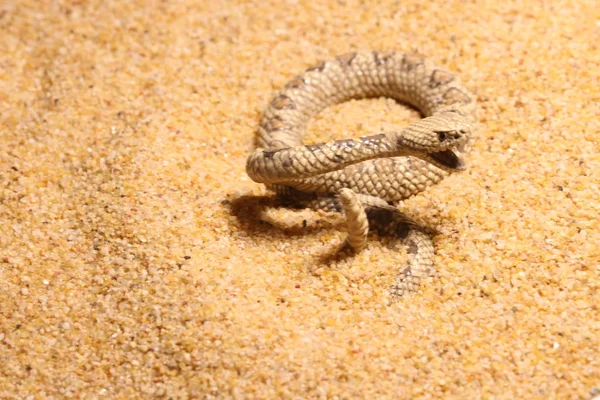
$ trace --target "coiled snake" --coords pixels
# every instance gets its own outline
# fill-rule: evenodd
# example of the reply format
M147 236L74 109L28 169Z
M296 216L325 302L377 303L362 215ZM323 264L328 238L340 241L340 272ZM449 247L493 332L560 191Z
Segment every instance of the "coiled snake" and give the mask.
M466 168L462 155L469 146L476 120L474 96L464 88L453 74L416 55L391 52L352 52L320 63L290 81L270 102L258 130L257 148L247 159L246 171L250 178L268 187L298 205L344 212L348 229L347 243L354 251L360 251L366 243L369 226L382 234L397 235L408 247L408 261L400 270L391 294L401 296L404 292L415 290L421 278L433 274L433 244L429 232L390 204L420 192L452 173ZM309 120L326 107L349 100L386 96L418 108L425 118L392 132L352 139L338 140L319 144L303 145L302 140Z

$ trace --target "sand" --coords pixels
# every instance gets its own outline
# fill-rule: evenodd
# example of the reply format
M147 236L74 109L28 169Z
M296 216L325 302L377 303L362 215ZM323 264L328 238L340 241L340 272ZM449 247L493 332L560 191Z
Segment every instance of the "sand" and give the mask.
M172 2L6 1L0 9L0 399L243 398L379 398L591 398L600 394L600 226L600 151L600 10L596 1L397 1L245 2L176 1ZM437 277L426 281L417 293L393 302L387 291L407 253L374 236L363 253L349 257L337 256L345 234L336 215L275 208L272 195L245 175L245 164L262 111L277 88L316 61L356 49L387 49L416 52L455 72L478 95L480 126L467 170L398 205L403 211L440 232L435 238ZM420 116L387 98L351 102L325 110L309 128L311 141L376 133L389 123L407 124Z

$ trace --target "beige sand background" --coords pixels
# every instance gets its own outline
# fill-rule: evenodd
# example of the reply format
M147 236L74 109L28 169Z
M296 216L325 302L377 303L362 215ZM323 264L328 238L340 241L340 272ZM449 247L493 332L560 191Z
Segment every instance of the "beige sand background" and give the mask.
M600 9L596 1L386 1L343 0L314 2L112 1L6 1L0 8L0 398L324 398L591 398L600 391L600 232L598 228L600 167ZM456 72L479 97L481 127L468 169L398 206L441 233L435 237L439 277L424 283L420 292L394 303L386 292L406 254L374 236L365 251L353 257L335 256L344 236L338 218L320 213L274 209L271 195L246 177L244 167L261 113L275 90L316 61L355 49L388 49L417 52ZM387 99L350 102L327 110L310 126L312 140L371 134L391 123L407 124L419 115Z

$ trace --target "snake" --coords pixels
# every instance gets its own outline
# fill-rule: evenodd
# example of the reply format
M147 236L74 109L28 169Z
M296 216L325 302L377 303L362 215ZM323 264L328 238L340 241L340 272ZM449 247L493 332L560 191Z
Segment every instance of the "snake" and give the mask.
M462 84L455 74L416 54L391 51L357 51L339 55L314 65L292 79L274 95L264 113L257 129L255 150L247 157L246 173L253 181L263 184L294 206L340 212L345 216L347 234L345 242L352 251L359 252L365 247L370 229L400 239L407 249L408 259L399 268L390 292L397 297L417 290L423 278L435 275L432 230L403 213L394 204L423 191L453 173L465 170L467 165L465 158L472 145L477 121L475 95ZM310 120L326 108L346 101L380 97L387 97L417 109L423 118L403 127L394 127L380 134L304 145L303 140Z

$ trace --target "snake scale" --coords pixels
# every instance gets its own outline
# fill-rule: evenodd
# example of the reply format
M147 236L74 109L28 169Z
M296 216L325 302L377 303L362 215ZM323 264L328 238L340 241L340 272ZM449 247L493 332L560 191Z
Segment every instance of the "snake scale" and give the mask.
M407 246L408 260L400 269L391 293L400 296L417 288L420 280L435 273L431 232L398 210L392 204L422 191L454 172L463 170L466 166L463 158L473 137L475 122L475 96L466 89L454 75L417 55L394 52L361 51L344 54L315 65L293 79L275 95L265 112L257 132L257 148L247 159L246 171L251 179L268 187L295 205L344 213L348 232L346 243L356 252L365 246L369 227L384 235L396 235ZM325 108L345 101L376 97L389 97L419 109L424 118L404 127L381 134L308 145L301 143L309 120Z

